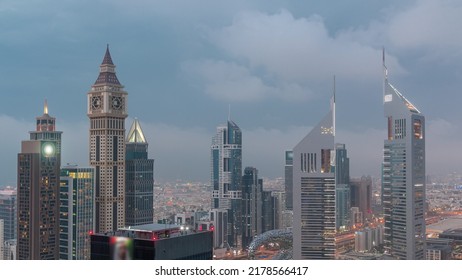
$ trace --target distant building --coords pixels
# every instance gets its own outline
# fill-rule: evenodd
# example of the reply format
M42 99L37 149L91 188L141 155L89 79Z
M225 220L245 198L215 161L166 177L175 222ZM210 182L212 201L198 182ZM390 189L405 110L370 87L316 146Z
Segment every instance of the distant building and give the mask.
M4 253L3 254L3 260L15 260L17 259L16 254L17 256L17 248L16 250L17 241L15 240L7 240L2 244L4 245L3 248Z
M350 179L351 203L351 207L358 207L363 216L364 220L369 220L372 216L372 208L371 204L372 198L372 178L369 176L363 176L360 178L354 178Z
M148 224L127 228L123 228L116 231L104 234L95 234L91 236L91 259L94 260L213 260L213 231L203 231L199 232L183 230L177 225L155 224Z
M193 227L195 223L195 221L194 212L182 212L184 213L179 213L175 214L174 220L174 224L179 225L189 225Z
M55 119L48 114L48 107L45 101L44 114L36 119L36 131L30 132L30 140L21 142L21 151L18 155L18 170L17 209L18 213L17 232L18 239L17 246L17 259L22 260L55 260L59 258L59 183L61 152L61 132L55 130Z
M17 213L16 209L17 203L17 195L16 191L10 190L12 191L0 191L0 219L4 219L4 236L5 240L16 239L17 237Z
M454 240L450 239L440 238L429 238L427 239L426 240L426 259L429 260L448 260L452 259L451 257L454 244Z
M242 248L247 248L255 236L261 234L263 229L263 191L262 180L258 179L258 170L253 167L246 167L242 179L242 208L241 213L242 221L241 219L242 240L241 244Z
M350 184L349 163L349 159L347 155L347 151L344 144L336 144L336 149L335 166L336 188L336 228L339 230L345 230L349 225L349 212L351 207L350 202L351 202L350 197Z
M350 223L350 227L353 228L357 225L359 224L363 224L363 217L362 212L360 212L358 207L351 207L350 210L350 217L349 219Z
M340 255L339 258L341 260L391 260L391 258L383 254L373 253L358 252L354 251L355 252L349 252L343 255Z
M458 245L462 245L462 228L459 228L455 229L450 229L443 232L439 234L439 238L446 239L450 239L454 241L454 243Z
M62 260L90 260L90 235L95 231L94 204L94 169L75 166L66 166L61 169L60 186L60 249L59 258Z
M262 194L262 233L275 229L275 210L274 212L275 206L275 197L273 196L271 191L263 191ZM258 180L262 182L260 183L263 184L261 179Z
M384 141L382 181L382 191L385 227L385 252L396 259L421 260L425 259L425 240L426 236L425 209L426 194L425 187L425 116L389 82L386 68L384 64L384 78L383 91L384 115L387 120L387 137Z
M228 222L228 210L226 209L211 209L210 212L210 221L212 225L210 225L214 228L213 232L214 236L213 240L214 244L214 248L228 248L229 246L227 242ZM219 228L222 230L218 231L218 229Z
M282 228L280 229L292 229L293 225L293 211L291 210L286 210L282 212L283 219Z
M211 153L211 185L213 186L212 197L211 213L218 212L222 213L222 209L228 212L226 216L227 220L215 225L214 237L215 247L239 247L240 238L238 238L241 232L239 226L241 222L240 212L241 210L241 190L242 168L242 133L239 127L233 121L228 120L226 124L217 127L216 135L212 138ZM220 213L220 217L213 217L219 219L224 216Z
M4 256L4 220L2 219L0 219L0 260L3 260Z
M153 210L154 188L154 159L148 159L148 144L140 125L136 118L129 131L126 142L125 171L126 180L125 193L125 226L133 226L153 223L153 218L154 214Z
M273 190L272 195L274 198L274 229L286 229L286 228L284 220L284 214L286 210L286 193L284 192L274 191Z
M293 226L293 258L297 260L304 259L334 259L336 254L335 249L336 222L335 199L335 147L334 143L335 127L335 99L333 98L330 111L293 149L293 211L294 215Z
M284 175L284 179L286 198L286 209L288 210L292 210L293 208L293 197L292 199L293 193L293 151L289 150L288 150L286 151L285 152L285 162Z
M355 232L355 251L360 252L369 252L375 247L382 245L384 240L383 238L384 234L384 229L383 225L380 225L375 228L366 228Z

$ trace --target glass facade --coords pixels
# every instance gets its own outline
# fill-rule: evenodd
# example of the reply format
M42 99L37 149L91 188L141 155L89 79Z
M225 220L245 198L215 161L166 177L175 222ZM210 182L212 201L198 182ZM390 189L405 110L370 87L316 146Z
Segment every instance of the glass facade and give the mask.
M285 166L284 173L285 187L286 199L285 201L287 210L292 210L293 208L293 201L292 197L293 193L293 151L285 151Z
M349 221L350 199L351 194L350 187L349 164L349 159L347 155L347 151L344 144L336 144L335 170L336 182L336 228L344 230L349 226Z
M241 231L240 227L241 221L241 202L242 156L242 133L239 127L232 121L228 121L226 125L218 126L216 135L212 138L211 155L211 181L213 188L211 203L213 209L227 210L228 214L228 222L226 226L220 227L215 227L215 247L239 246ZM223 239L223 243L218 242Z
M17 228L16 224L17 216L16 210L17 196L15 191L14 194L0 194L0 219L4 220L4 240L12 240L17 238Z
M93 203L94 203L94 168L65 167L61 169L60 186L60 211L59 215L60 231L60 244L59 248L60 252L59 257L62 260L90 260L90 235L94 232L95 224Z
M263 223L263 210L262 206L263 198L262 199L263 191L263 187L260 180L258 178L258 169L251 167L246 167L242 179L242 215L241 220L242 248L247 248L254 236L261 234L263 229L262 227Z
M148 143L147 143L138 120L135 120L127 136L125 163L125 176L126 181L125 196L125 226L133 226L153 223L154 214L153 210L154 188L154 159L148 159Z
M388 136L384 143L384 152L382 168L382 202L384 210L385 226L385 249L386 253L397 259L403 259L420 260L425 259L425 137L425 120L423 115L395 88L389 82L385 76L384 87L384 102L385 116L388 121Z

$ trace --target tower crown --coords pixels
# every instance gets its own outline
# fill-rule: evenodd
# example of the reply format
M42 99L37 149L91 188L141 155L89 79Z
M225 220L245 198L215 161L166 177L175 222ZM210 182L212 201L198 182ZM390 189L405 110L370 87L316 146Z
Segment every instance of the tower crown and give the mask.
M135 119L131 127L127 137L127 142L130 143L147 143L140 125L138 119L135 118Z
M50 116L48 113L48 107L47 100L45 100L44 104L43 115L36 118L36 131L40 132L49 131L55 131L55 118Z
M109 49L109 45L107 45L107 48L101 65L100 66L100 72L98 77L94 85L116 85L121 86L121 85L116 75L115 68L116 67L113 62L112 59Z

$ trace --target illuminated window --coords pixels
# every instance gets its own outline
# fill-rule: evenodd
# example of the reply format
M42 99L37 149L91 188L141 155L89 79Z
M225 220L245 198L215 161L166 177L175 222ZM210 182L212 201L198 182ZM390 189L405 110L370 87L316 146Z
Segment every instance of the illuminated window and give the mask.
M388 140L392 140L393 139L392 136L393 138L392 133L392 117L388 117Z
M321 152L321 173L329 173L331 170L331 159L330 161L331 155L331 150L329 149L322 149Z
M415 140L416 139L423 139L423 135L422 124L420 119L414 119L413 126L413 131Z

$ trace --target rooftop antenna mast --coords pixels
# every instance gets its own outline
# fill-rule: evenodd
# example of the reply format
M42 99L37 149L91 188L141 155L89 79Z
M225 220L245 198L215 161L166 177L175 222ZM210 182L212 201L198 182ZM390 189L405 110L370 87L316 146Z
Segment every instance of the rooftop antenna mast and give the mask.
M230 118L231 114L231 104L229 104L229 106L228 110L229 108L228 113L228 121L229 121L232 119Z

